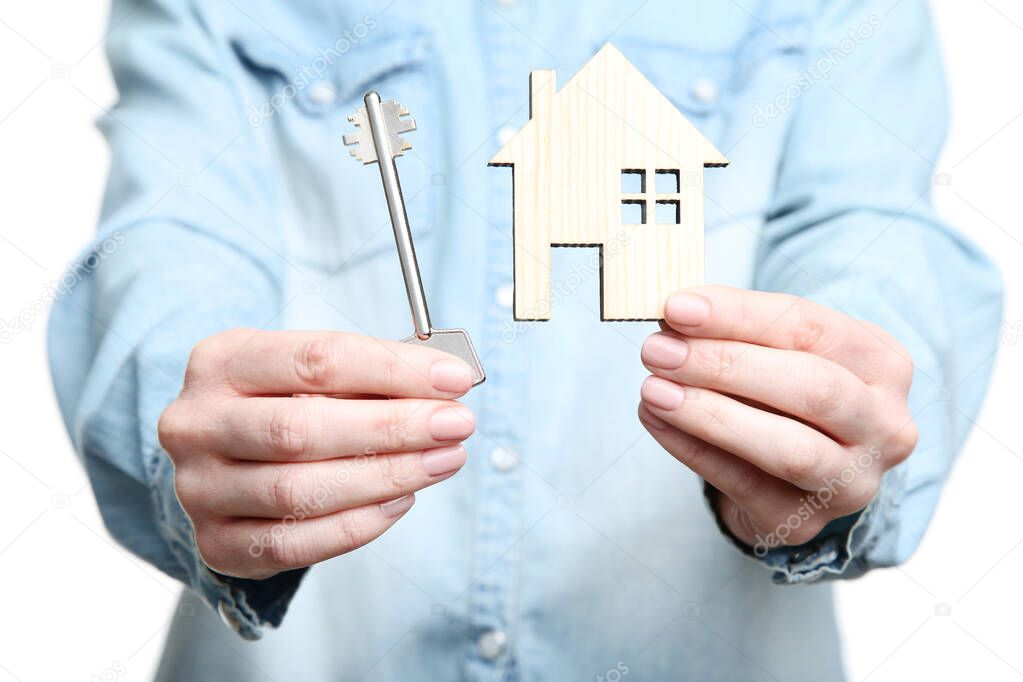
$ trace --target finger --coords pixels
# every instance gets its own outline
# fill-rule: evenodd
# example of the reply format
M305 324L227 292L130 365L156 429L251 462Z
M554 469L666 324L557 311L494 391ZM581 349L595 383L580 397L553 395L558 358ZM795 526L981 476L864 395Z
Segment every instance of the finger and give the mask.
M653 438L672 456L752 515L766 525L779 516L779 511L794 508L806 492L759 469L749 462L691 435L678 430L654 415L646 405L641 403L639 409L639 418Z
M330 459L339 457L384 452L408 452L432 448L463 440L475 430L475 417L470 409L456 401L409 399L372 400L343 400L321 397L301 398L240 398L229 400L218 412L218 427L205 435L205 446L216 454L233 459L291 462Z
M643 401L653 415L682 431L743 459L769 474L789 482L804 490L818 490L841 466L844 452L840 446L816 430L789 418L757 410L734 399L706 389L680 386L661 377L648 377L641 390Z
M767 473L745 460L675 428L652 413L646 405L639 403L639 419L658 443L674 457L719 491L730 503L739 507L753 522L754 530L764 535L784 536L796 544L801 544L811 539L835 517L858 510L857 501L838 497L821 504L813 495ZM749 533L742 533L742 527L728 525L731 531L750 544L755 544ZM791 517L795 512L799 517L794 523Z
M253 395L290 395L298 393L329 394L371 394L397 397L450 398L464 394L472 385L472 372L468 365L454 356L430 348L347 333L333 332L261 331L242 337L244 330L230 343L236 346L230 353L221 349L206 352L224 354L223 380L238 393Z
M372 504L302 521L270 521L262 519L243 519L204 526L202 531L197 530L197 540L201 556L210 567L225 574L260 579L285 571L305 567L347 553L374 540L405 515L414 503L414 494L383 504Z
M855 375L840 365L813 354L772 348L736 341L702 338L684 339L674 333L659 332L648 337L642 348L642 361L652 373L675 382L713 390L760 403L814 425L843 442L849 443L860 442L867 434L875 402L867 385Z
M222 460L210 466L204 474L207 481L216 481L215 487L198 483L194 489L207 493L207 505L212 514L229 517L292 518L299 520L331 514L339 511L399 498L450 478L463 466L466 460L466 451L461 445L455 445L418 452L360 456L294 464L275 464L248 462L225 464Z
M763 292L720 286L709 286L689 289L673 294L665 304L665 320L670 327L688 337L731 339L780 349L801 351L822 356L845 367L868 383L873 384L883 379L893 363L901 365L912 362L898 344L868 325L839 312L805 299L786 294Z

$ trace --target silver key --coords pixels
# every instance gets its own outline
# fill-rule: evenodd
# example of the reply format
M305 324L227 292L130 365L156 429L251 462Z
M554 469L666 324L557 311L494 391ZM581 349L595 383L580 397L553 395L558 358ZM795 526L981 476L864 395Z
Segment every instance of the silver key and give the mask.
M393 100L382 102L378 93L371 91L364 95L364 106L347 118L358 128L357 132L343 136L343 144L353 147L349 154L366 164L377 162L389 211L405 285L416 333L402 342L419 344L452 354L466 362L473 370L473 386L485 381L484 371L467 332L462 329L441 330L432 328L394 158L411 149L411 144L402 138L401 134L415 130L416 126L407 109Z

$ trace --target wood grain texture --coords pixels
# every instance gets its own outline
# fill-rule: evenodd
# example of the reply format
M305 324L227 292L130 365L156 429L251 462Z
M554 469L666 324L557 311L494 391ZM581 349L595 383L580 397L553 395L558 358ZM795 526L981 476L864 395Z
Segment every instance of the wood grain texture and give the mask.
M726 166L728 161L612 44L607 44L558 92L555 70L535 70L530 75L530 121L491 159L490 166L513 166L514 240L514 317L518 320L548 320L551 315L550 247L573 245L598 246L602 252L601 287L601 320L661 320L665 299L675 290L703 282L703 174L705 166ZM622 224L622 201L641 202L645 207L645 224ZM645 192L623 193L622 170L639 170L645 173ZM679 224L656 224L657 202L679 202ZM677 191L656 193L657 171L675 171L678 179Z

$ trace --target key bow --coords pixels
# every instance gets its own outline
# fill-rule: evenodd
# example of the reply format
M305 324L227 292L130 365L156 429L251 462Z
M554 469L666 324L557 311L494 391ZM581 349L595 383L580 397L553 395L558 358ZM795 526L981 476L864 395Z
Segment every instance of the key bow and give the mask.
M386 138L388 145L387 153L393 158L401 155L412 148L412 144L400 136L417 129L415 121L410 115L408 109L395 100L381 101L381 108L387 130ZM342 135L344 145L351 147L349 154L366 165L378 161L378 150L374 144L366 107L359 107L354 113L348 116L348 120L354 124L358 130L354 133Z

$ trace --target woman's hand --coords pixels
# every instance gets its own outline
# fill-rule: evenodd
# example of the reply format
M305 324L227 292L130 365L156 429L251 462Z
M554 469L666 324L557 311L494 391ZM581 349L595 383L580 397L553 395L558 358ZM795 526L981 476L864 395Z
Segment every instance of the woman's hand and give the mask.
M417 346L351 334L322 332L261 332L241 329L221 333L199 343L191 354L181 395L164 411L158 426L160 443L174 462L176 494L194 525L199 552L208 566L224 574L248 578L265 578L282 571L307 566L344 553L370 542L392 526L414 503L414 492L449 478L465 463L466 453L459 443L475 430L473 412L454 400L470 389L473 373L464 362L444 353Z
M906 350L881 328L794 296L721 287L701 287L674 294L666 303L663 331L649 336L642 349L642 360L652 375L643 384L639 418L654 438L670 453L722 493L717 498L718 514L731 532L761 554L775 545L807 543L831 520L862 510L877 493L883 473L911 455L918 436L907 402L914 367Z

